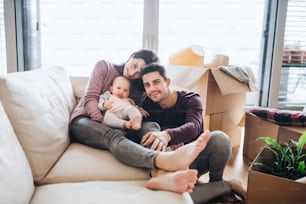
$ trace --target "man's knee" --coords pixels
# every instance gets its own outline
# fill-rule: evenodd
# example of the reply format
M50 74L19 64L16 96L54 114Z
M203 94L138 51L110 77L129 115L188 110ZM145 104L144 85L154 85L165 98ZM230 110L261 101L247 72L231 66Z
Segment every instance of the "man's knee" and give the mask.
M216 130L218 131L213 131L209 134L211 134L211 138L210 140L214 141L215 144L219 146L231 146L231 142L228 135L222 131Z
M231 142L228 135L222 131L212 131L210 141L209 141L214 149L214 151L223 152L228 155L230 155L232 150L232 147Z

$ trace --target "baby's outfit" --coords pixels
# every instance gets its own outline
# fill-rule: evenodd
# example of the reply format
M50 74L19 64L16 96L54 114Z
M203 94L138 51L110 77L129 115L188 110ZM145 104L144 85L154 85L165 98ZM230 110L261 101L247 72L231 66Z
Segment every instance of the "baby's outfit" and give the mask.
M113 95L108 91L105 92L105 93L100 96L99 100L98 107L101 111L105 112L104 117L104 123L109 126L111 127L123 129L124 127L124 123L128 120L130 120L138 116L138 117L142 117L141 113L140 112L135 106L135 102L130 98L121 99ZM112 108L108 110L104 109L103 103L108 100L113 101Z

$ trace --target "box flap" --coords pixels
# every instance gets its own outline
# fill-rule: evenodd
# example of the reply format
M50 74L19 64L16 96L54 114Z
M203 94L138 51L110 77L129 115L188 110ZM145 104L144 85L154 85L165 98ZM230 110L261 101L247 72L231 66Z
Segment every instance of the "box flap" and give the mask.
M305 132L306 132L306 127L302 127L292 126L281 126L281 128L286 129L289 131L294 132L295 132L301 135Z
M306 127L295 127L283 126L279 126L279 132L278 136L277 141L282 144L284 143L288 143L290 139L292 139L296 141L298 141L298 140L303 133L306 132ZM306 144L305 147L306 149Z
M245 123L246 117L245 111L244 113L238 124L239 127L245 127Z
M230 119L233 123L234 124L237 126L240 126L241 123L243 123L245 112L243 108L241 109L242 108L233 110L231 114L229 114L230 118Z
M192 89L200 78L204 75L207 70L206 68L200 67L183 66L179 65L174 65L168 64L166 67L167 76L171 79L173 85L175 85L188 90L192 90Z
M250 91L249 85L241 82L240 82L234 78L229 75L218 69L210 69L211 72L223 96L224 95L225 95L237 93L241 93Z

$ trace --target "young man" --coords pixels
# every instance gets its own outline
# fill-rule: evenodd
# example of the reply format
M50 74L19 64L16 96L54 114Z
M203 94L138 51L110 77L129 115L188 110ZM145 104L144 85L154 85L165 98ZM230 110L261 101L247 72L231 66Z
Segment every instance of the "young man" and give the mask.
M199 95L195 93L186 91L175 91L170 88L170 80L166 75L165 68L158 64L151 64L141 71L141 76L147 96L142 106L150 115L143 121L153 121L158 123L161 127L161 131L149 132L142 137L141 144L155 150L165 151L167 147L178 148L195 140L203 133L202 103ZM228 181L223 181L223 172L226 164L230 157L232 148L228 137L223 131L212 131L210 134L210 139L207 144L206 148L202 151L190 166L191 169L197 169L199 177L205 173L209 172L209 184L198 184L191 195L195 203L207 201L217 196L227 194L233 192L245 200L245 191L239 182L234 180ZM152 172L152 177L164 173L157 170Z

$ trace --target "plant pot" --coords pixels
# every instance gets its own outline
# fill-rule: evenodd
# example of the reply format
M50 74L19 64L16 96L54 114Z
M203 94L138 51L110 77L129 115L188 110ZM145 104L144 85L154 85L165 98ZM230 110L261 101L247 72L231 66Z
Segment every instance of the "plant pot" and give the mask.
M304 51L300 50L291 50L291 63L301 64L303 63L303 59Z
M284 49L283 52L282 62L285 63L291 63L291 51L287 49Z
M261 167L256 165L252 164L249 169L247 195L247 204L258 203L305 203L306 199L306 184L299 182L298 181L272 175L264 172ZM274 156L272 152L265 148L264 148L256 157L253 163L259 162L264 163L270 163L274 160Z

